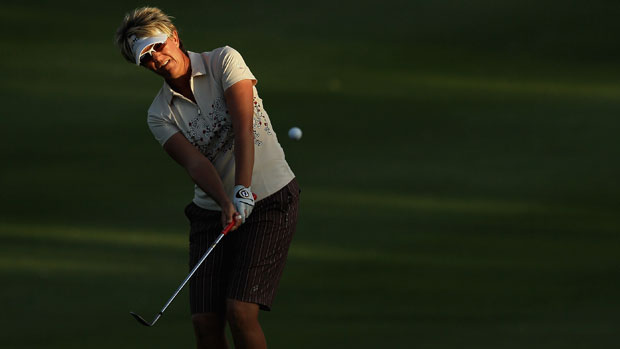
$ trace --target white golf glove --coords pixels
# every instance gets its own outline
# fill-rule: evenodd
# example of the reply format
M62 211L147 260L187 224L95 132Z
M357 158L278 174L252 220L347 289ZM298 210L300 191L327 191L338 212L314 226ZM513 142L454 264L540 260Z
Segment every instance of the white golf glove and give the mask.
M250 215L253 209L255 201L255 195L251 192L250 188L246 188L245 186L241 185L236 185L233 190L233 205L240 216L242 223L245 223L246 218Z

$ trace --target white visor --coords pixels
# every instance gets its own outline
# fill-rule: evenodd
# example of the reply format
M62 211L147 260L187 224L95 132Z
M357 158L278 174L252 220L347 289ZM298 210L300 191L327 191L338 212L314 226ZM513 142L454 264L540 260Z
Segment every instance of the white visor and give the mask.
M136 61L136 65L140 65L140 59L144 54L142 51L148 46L153 44L162 43L166 42L168 35L162 33L159 35L148 37L138 38L133 35L128 39L133 42L132 44L132 50L134 54Z

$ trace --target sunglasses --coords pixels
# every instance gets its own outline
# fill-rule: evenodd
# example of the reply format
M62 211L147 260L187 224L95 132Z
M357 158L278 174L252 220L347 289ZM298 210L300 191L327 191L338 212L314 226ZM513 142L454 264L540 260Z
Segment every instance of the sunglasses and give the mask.
M146 52L141 55L140 60L140 64L144 65L145 64L151 61L153 57L151 53L157 52L161 52L165 46L167 42L166 40L166 42L153 44L150 47Z

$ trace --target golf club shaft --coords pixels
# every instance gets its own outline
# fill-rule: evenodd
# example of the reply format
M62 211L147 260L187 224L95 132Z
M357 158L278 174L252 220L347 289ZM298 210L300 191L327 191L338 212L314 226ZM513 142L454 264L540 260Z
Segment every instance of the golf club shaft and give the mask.
M215 241L211 246L201 258L181 284L167 302L158 314L161 315L172 302L177 295L189 280L204 261L215 247L220 241L230 230L235 224L234 218L233 220L220 234Z

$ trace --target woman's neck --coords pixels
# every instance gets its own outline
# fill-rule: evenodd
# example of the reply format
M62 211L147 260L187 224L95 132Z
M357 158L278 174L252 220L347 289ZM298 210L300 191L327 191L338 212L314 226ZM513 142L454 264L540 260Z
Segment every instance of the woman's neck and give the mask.
M166 79L167 84L176 92L179 93L185 97L196 103L195 98L191 89L191 83L190 85L192 71L189 57L185 56L184 60L184 64L186 64L187 68L185 74L182 75L174 79Z

